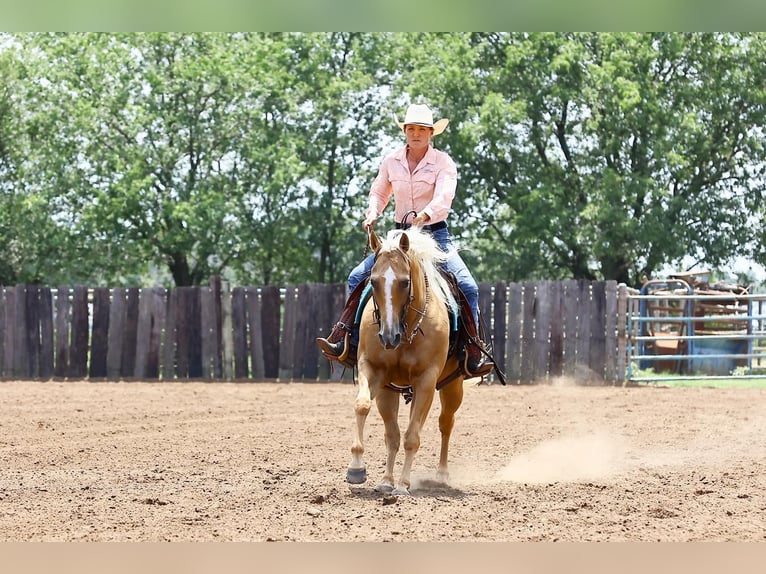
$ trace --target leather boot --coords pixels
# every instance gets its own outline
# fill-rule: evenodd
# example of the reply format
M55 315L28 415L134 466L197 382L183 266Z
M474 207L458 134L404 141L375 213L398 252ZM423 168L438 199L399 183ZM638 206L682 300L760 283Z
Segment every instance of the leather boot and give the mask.
M494 364L475 343L469 343L466 350L466 359L464 369L469 377L482 377L488 374L492 371Z
M344 340L334 343L330 342L325 338L317 338L316 342L319 347L321 351L325 356L334 357L336 358L341 356L345 350L345 342Z
M337 361L349 368L354 368L357 361L356 347L350 343L350 336L347 332L343 338L337 342L331 342L325 338L317 338L316 342L324 356L329 360Z
M323 354L328 360L337 361L346 366L352 368L356 366L356 346L350 343L350 333L359 327L354 324L356 312L366 285L366 281L358 284L349 296L347 300L338 322L334 325L330 334L327 338L317 338L315 341Z

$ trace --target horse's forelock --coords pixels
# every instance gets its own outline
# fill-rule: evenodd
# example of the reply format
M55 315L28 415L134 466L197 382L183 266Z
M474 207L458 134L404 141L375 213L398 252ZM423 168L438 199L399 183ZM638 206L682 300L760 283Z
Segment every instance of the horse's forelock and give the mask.
M438 265L448 259L451 254L444 252L429 233L423 231L418 228L411 228L407 230L392 230L388 232L386 238L382 240L381 251L398 250L401 234L407 234L409 241L408 256L417 258L435 291L437 298L445 302L456 310L456 304L446 281L439 271Z

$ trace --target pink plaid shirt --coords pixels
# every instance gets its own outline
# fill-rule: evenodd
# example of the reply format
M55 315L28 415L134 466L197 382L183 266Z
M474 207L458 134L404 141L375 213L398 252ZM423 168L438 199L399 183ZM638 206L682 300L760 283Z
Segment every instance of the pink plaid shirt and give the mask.
M429 225L446 219L450 210L457 183L457 170L455 164L448 154L430 147L414 171L410 173L406 156L407 145L384 157L369 193L369 205L366 215L378 218L386 207L393 192L395 207L395 222L400 222L404 215L411 210L428 214L430 218Z

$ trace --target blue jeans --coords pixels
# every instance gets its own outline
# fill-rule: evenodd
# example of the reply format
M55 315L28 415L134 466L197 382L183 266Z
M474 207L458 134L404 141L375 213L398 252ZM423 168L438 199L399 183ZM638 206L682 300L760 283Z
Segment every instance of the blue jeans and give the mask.
M479 329L479 292L477 283L456 249L454 248L448 228L443 228L432 232L432 236L443 251L452 253L451 257L442 264L443 269L455 276L459 287L465 295L473 314L475 324ZM348 278L349 294L360 283L369 277L374 263L374 254L370 254L352 270ZM350 338L355 345L358 341L358 333L354 332Z

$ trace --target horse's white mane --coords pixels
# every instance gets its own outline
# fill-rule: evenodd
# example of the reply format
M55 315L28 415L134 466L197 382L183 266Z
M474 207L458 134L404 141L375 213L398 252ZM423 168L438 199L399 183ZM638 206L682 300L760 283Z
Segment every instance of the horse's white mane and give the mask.
M439 270L439 265L447 260L453 254L443 251L429 233L423 231L419 228L412 227L406 230L395 229L388 232L386 237L381 242L381 250L398 249L401 234L407 234L410 243L409 252L411 257L416 257L428 279L429 284L434 292L435 297L449 306L453 312L457 312L458 308L454 297L446 280Z

